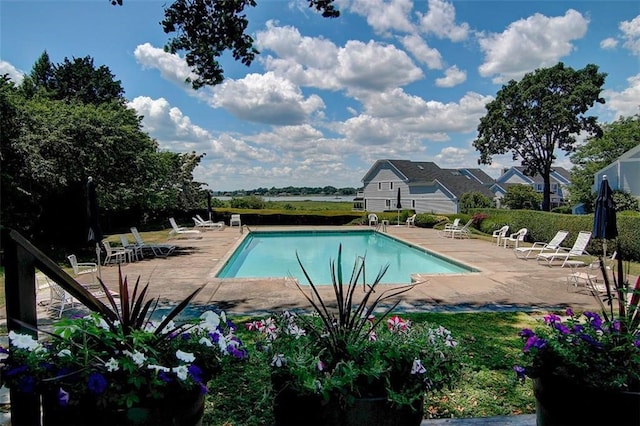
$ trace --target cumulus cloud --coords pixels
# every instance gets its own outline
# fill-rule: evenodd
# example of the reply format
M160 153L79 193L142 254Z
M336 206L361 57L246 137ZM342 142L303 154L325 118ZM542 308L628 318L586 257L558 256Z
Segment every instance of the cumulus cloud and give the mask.
M145 68L158 69L163 77L167 80L172 82L180 86L190 87L189 83L185 83L187 79L195 79L197 77L189 68L185 61L179 55L167 53L163 49L154 47L149 43L145 43L136 47L134 54L137 62Z
M436 49L429 47L425 40L421 37L417 35L410 35L401 38L400 40L405 49L409 51L419 62L426 64L429 69L442 69L443 67L441 53Z
M22 71L14 67L11 63L1 60L0 61L0 75L8 74L9 78L17 85L21 84L24 78L25 73Z
M436 86L441 87L453 87L462 83L465 81L467 76L465 71L461 70L456 66L453 66L445 70L445 77L436 79Z
M408 33L413 31L414 27L409 18L409 15L413 7L413 2L410 0L354 0L348 9L354 13L365 17L368 23L374 30L377 34L387 34L391 31L407 32Z
M640 15L639 15L630 21L624 21L620 23L619 28L623 35L624 41L625 39L623 46L631 51L635 55L640 55Z
M421 31L427 34L433 34L440 38L445 38L454 42L458 42L467 39L469 32L469 24L464 23L457 25L455 17L455 9L452 3L441 0L428 0L428 13L417 12L419 18Z
M254 122L270 124L284 125L301 124L316 112L324 108L324 103L320 97L315 94L305 98L302 93L300 88L288 80L278 76L271 72L264 74L248 74L245 78L237 80L227 80L219 86L215 88L213 96L208 102L214 107L223 107L237 118Z
M499 34L479 34L479 41L481 49L485 56L484 63L480 65L479 71L482 76L493 77L493 83L504 83L512 79L518 79L537 68L542 68L554 65L564 56L568 55L575 48L571 41L582 38L586 33L590 21L577 11L570 9L561 17L547 17L538 13L525 19L519 20L510 24L506 30Z
M479 156L474 152L472 153L469 149L457 147L449 146L441 149L440 152L433 157L434 161L442 168L453 168L470 167L469 165L474 163L470 160L473 156L475 160Z
M600 48L607 50L611 50L616 48L618 44L618 41L614 38L605 38L607 39L603 39L600 43Z
M605 107L615 112L615 117L616 119L622 116L629 117L638 114L640 106L640 74L637 74L626 79L629 84L627 88L619 92L612 90L603 90L603 96L606 100Z

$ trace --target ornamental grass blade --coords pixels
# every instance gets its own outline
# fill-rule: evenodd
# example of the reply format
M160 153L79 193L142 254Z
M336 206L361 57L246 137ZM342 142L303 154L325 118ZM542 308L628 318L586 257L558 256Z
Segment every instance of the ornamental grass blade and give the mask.
M180 313L182 312L196 295L205 287L206 283L198 288L194 291L168 313L166 317L155 330L156 335L160 334L163 329Z

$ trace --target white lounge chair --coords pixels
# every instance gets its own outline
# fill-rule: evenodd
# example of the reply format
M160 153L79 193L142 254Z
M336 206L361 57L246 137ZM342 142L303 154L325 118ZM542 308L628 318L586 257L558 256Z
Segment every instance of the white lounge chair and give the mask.
M78 262L76 255L72 254L67 257L71 265L75 278L79 278L81 275L90 274L92 279L92 283L96 283L97 264L92 262Z
M103 239L102 243L105 248L106 252L105 259L104 257L103 265L106 265L110 263L115 263L119 264L126 263L129 259L130 254L133 251L122 248L113 248L108 241L104 240Z
M132 251L132 255L134 260L136 261L144 258L142 247L141 247L136 244L131 244L128 240L127 236L125 235L120 235L120 239L122 247L124 248Z
M152 252L154 256L161 257L165 257L169 255L177 248L173 245L167 244L161 244L145 243L136 227L131 227L130 229L134 238L136 242L135 244L143 250L146 249Z
M524 241L524 239L528 231L526 228L522 228L517 231L517 232L512 234L508 237L506 237L502 239L504 248L508 248L510 246L509 245L513 244L515 248L518 248L519 243Z
M528 247L518 247L513 250L517 258L528 259L531 254L535 253L539 254L546 251L554 251L558 249L568 234L568 231L560 230L556 234L548 243L544 242L534 242L532 246Z
M456 228L452 229L449 231L451 234L451 238L471 238L471 234L470 227L473 222L473 219L471 219L461 228Z
M406 221L407 227L411 227L415 226L415 222L416 214L411 215L413 216L408 217Z
M201 231L196 229L189 229L185 227L179 227L172 216L169 220L172 227L169 234L169 238L181 236L187 238L202 238Z
M554 261L558 260L562 260L563 262L561 266L564 267L568 260L577 257L587 255L586 248L591 237L591 232L585 231L580 231L571 249L569 249L562 247L558 247L555 251L539 253L536 258L539 263L544 262L548 265L551 266Z
M377 226L378 224L378 216L374 213L372 213L368 215L368 218L369 226Z
M215 229L222 230L225 226L224 222L220 222L204 221L200 220L197 216L195 217L191 217L194 222L194 228L199 229L206 230L210 230Z
M460 218L456 218L452 223L449 223L445 224L444 228L438 232L440 237L451 237L450 231L454 229L458 229L459 227Z
M496 245L500 247L501 240L506 237L506 235L509 229L509 225L506 225L497 230L493 231L492 235L493 236L491 237L496 239Z
M235 225L241 227L241 219L240 214L232 214L230 220L230 227L232 227Z

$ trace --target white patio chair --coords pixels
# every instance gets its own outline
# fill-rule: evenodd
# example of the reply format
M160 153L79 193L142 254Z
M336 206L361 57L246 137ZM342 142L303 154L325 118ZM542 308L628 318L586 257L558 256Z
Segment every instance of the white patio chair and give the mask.
M502 239L504 248L508 248L511 245L515 245L513 246L518 249L519 243L523 242L525 238L528 231L527 228L521 228L515 233L513 233L508 237Z
M406 221L407 227L413 227L415 226L415 222L416 214L411 215L413 216L408 217Z
M368 215L369 226L377 226L378 224L378 216L374 213L372 213Z
M122 248L112 248L108 240L103 240L102 243L105 248L106 253L103 265L106 265L112 263L121 264L127 262L129 254L133 251Z
M121 233L120 238L121 244L123 248L127 249L132 251L134 260L136 261L144 258L142 247L138 246L140 245L130 243L126 235L122 234Z
M532 246L528 247L518 247L513 250L517 258L528 259L532 253L541 253L547 251L554 251L558 249L568 234L568 231L560 230L556 234L548 243L544 242L534 242Z
M572 248L568 249L563 247L559 247L554 251L539 253L536 258L538 263L545 262L550 267L554 261L559 260L563 261L561 266L564 267L569 260L584 255L589 255L586 249L591 237L591 232L585 231L580 231Z
M165 257L169 255L177 248L173 245L167 244L163 244L145 243L136 227L131 227L130 229L135 240L135 244L143 250L146 249L151 252L154 256L159 257Z
M496 239L496 245L499 246L503 238L505 238L507 233L509 229L509 225L506 225L497 230L493 231L492 235L493 236L491 237Z
M202 238L201 231L196 229L189 229L185 227L179 227L173 217L169 218L172 229L170 230L169 237L171 238L175 237L194 238Z
M473 222L473 219L469 219L469 221L461 228L453 228L449 230L450 234L451 234L451 238L471 238L471 234L470 227Z
M73 272L75 278L78 278L82 275L89 274L91 277L91 282L95 284L96 282L96 275L98 267L97 263L89 262L78 262L76 256L73 254L67 257L71 265Z
M237 226L241 227L241 218L240 214L232 214L230 220L230 227Z
M63 312L76 306L80 304L79 301L74 298L60 286L53 282L49 282L50 294L50 300L48 308L56 313L56 318L61 318Z
M445 224L444 228L437 233L441 237L447 237L447 238L451 237L451 231L459 228L460 218L456 218L452 223L449 223Z

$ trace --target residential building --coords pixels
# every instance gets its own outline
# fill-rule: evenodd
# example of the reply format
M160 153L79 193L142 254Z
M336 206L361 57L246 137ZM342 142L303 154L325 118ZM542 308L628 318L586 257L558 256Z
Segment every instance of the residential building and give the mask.
M376 161L362 179L364 186L362 193L358 194L357 201L364 210L378 212L396 210L398 190L400 188L401 208L413 210L417 213L459 213L458 205L459 199L464 193L477 191L492 199L494 195L489 188L495 181L480 169L443 169L432 162L417 162L406 160L395 160L385 159Z
M498 199L501 199L507 191L510 185L519 184L529 185L537 192L542 194L544 189L544 182L542 176L538 174L530 176L524 174L525 167L515 166L510 168L504 169L500 177L495 180L495 184L490 187ZM571 183L569 171L561 167L554 167L551 172L550 177L550 190L551 194L550 201L550 207L553 208L563 205L568 197L568 187Z
M597 193L603 175L606 175L612 190L619 190L630 194L636 197L640 198L640 145L639 145L626 152L615 161L595 173L593 191Z

